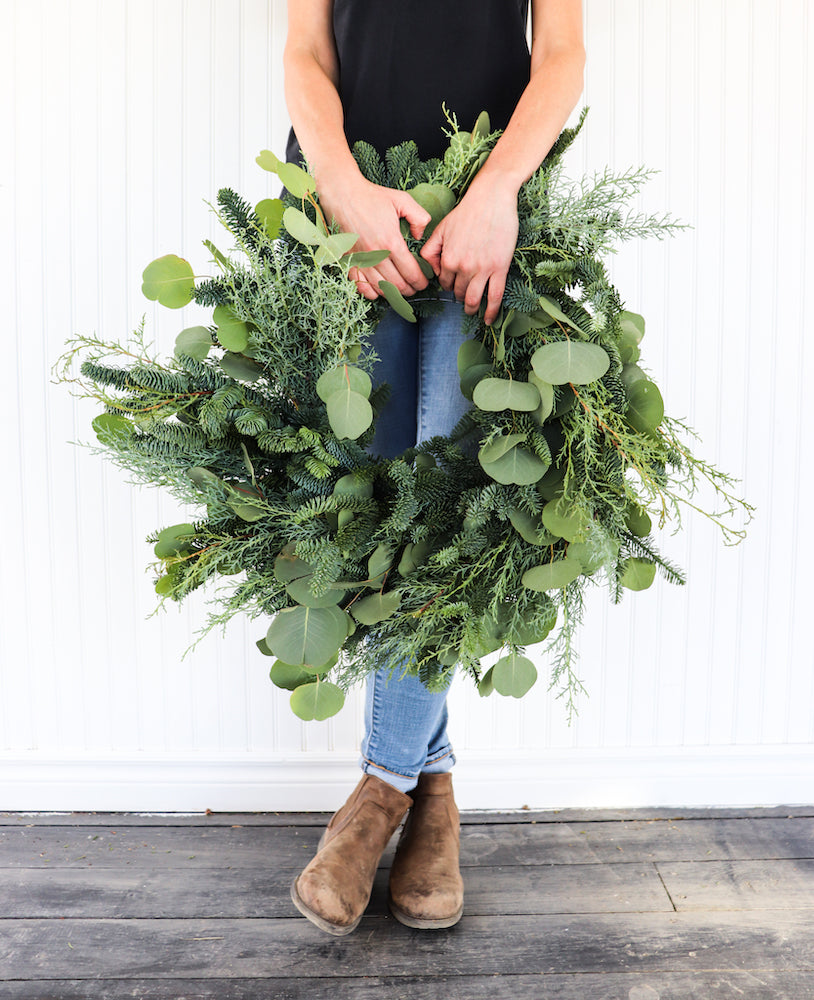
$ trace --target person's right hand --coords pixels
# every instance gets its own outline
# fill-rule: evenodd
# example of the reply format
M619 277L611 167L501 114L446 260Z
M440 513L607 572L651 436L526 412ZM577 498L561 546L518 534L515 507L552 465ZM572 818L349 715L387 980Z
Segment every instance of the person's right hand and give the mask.
M353 251L390 250L390 256L376 267L350 268L349 277L355 282L360 293L371 301L380 295L378 281L388 280L406 297L428 286L428 280L408 248L400 230L400 218L406 218L414 237L419 240L432 217L407 192L374 184L361 176L349 182L320 190L320 203L327 219L334 219L342 231L356 233L359 237Z

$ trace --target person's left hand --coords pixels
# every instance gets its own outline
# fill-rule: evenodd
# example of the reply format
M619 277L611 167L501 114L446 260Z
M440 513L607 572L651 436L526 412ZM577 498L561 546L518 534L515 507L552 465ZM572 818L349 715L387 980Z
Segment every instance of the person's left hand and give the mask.
M494 323L500 310L508 270L516 245L518 232L517 193L515 189L490 184L486 177L476 177L462 200L437 226L421 251L421 255L430 263L443 289L454 292L456 299L463 302L466 314L476 314L487 289L487 305L484 318L486 325Z

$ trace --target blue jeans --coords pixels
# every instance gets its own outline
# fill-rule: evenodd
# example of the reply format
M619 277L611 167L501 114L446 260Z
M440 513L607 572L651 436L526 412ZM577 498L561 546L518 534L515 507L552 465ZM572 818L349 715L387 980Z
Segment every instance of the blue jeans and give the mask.
M462 341L461 328L464 307L449 293L443 293L444 309L441 313L410 323L389 309L376 329L372 345L379 358L372 372L373 384L389 383L392 394L377 419L375 435L369 449L372 454L391 458L431 436L448 434L471 404L461 393L457 367L457 352ZM360 765L364 772L374 774L405 793L415 787L420 773L449 771L456 761L446 733L447 715L446 692L429 692L414 674L399 679L399 664L392 675L387 667L369 675L366 688L365 731L361 747Z

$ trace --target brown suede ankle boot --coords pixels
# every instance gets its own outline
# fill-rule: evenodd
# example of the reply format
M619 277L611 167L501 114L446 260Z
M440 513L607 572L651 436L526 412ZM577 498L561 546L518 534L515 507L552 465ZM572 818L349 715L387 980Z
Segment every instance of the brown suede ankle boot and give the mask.
M332 817L319 843L317 854L293 882L291 889L292 900L301 913L323 930L335 935L344 935L354 930L368 904L377 867L386 846L411 804L412 798L372 774L365 774L347 801Z
M451 773L421 773L418 785L411 793L414 803L400 838L390 874L390 910L397 920L411 927L426 929L450 927L459 921L463 911L463 882L459 867L459 813L453 797Z

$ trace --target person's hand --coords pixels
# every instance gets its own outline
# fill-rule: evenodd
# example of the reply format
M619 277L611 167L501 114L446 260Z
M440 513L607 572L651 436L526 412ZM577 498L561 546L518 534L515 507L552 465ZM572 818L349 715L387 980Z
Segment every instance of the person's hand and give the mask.
M342 231L356 233L359 237L353 252L371 250L390 250L390 256L378 266L365 268L351 267L349 275L362 295L371 300L381 295L378 285L379 280L388 280L405 296L411 295L427 286L428 280L408 248L400 230L400 218L406 218L412 234L418 240L432 217L406 192L377 185L360 176L320 194L321 205L328 219L334 218Z
M420 254L430 263L443 289L454 292L456 299L463 302L466 314L476 314L486 289L487 303L484 319L487 325L494 323L500 310L508 270L516 246L518 231L517 192L515 188L493 184L480 176L475 179L462 200L438 225L422 249Z

